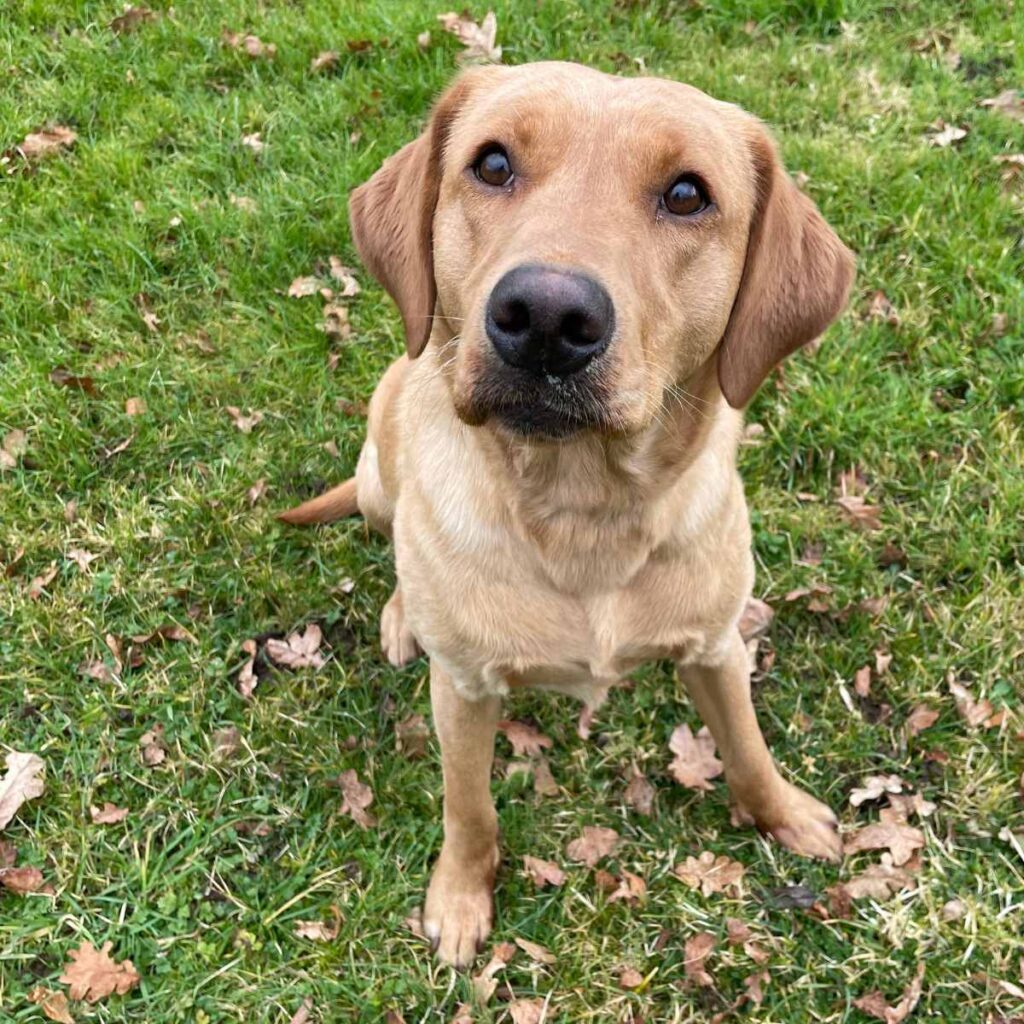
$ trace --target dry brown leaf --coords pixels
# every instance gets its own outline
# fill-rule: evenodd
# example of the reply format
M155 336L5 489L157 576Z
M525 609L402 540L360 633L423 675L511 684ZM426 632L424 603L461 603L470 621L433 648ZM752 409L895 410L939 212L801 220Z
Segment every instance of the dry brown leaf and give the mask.
M70 561L74 562L82 572L86 572L91 562L100 556L80 549L71 549L66 553L65 557Z
M673 732L669 742L669 748L676 756L669 766L669 771L677 782L688 788L709 791L714 790L710 781L723 773L723 764L715 755L715 743L707 727L702 727L695 737L687 723L677 727Z
M564 872L556 863L527 855L523 857L524 869L527 874L533 881L539 890L548 885L559 888L564 882L566 877Z
M108 954L113 945L111 941L105 942L100 950L96 950L89 941L85 941L77 949L70 952L71 963L60 977L60 982L69 985L69 997L74 1000L87 999L91 1004L116 993L124 996L142 980L129 959L117 964Z
M533 777L534 791L539 796L559 796L560 790L551 770L549 763L545 757L537 757L531 765Z
M342 791L341 813L349 815L363 829L374 827L377 823L375 817L366 810L372 803L374 798L371 787L360 781L355 770L350 769L342 772L338 779L338 783Z
M1020 90L1011 88L1003 91L996 96L982 100L980 105L1013 120L1024 122L1024 93Z
M875 675L880 676L885 675L888 671L893 659L892 654L880 649L876 649L874 653L875 663Z
M423 715L413 714L395 725L396 750L410 760L418 759L426 756L428 743L430 736L430 729Z
M770 974L766 969L747 976L744 980L745 992L747 1000L759 1006L763 1001L763 986L766 986L770 980Z
M126 5L122 14L112 19L108 27L117 35L129 34L138 30L143 24L156 20L159 15L155 12L145 7Z
M250 506L254 506L265 495L267 488L267 482L265 478L259 478L247 491L247 498Z
M900 319L898 312L884 291L879 289L873 293L865 309L865 319L880 320L894 327L899 325ZM864 493L861 491L852 492L841 491L842 494L853 493Z
M910 736L915 736L933 725L939 719L939 712L923 704L919 704L912 709L905 722L905 728Z
M225 30L222 35L223 42L229 47L234 49L243 50L253 59L273 59L277 51L276 45L265 43L256 36L252 34L235 33Z
M925 844L925 836L921 830L899 822L880 822L863 827L844 839L844 854L847 855L868 850L889 849L895 866L901 866L910 860L915 850L923 848Z
M837 497L836 502L854 525L861 529L869 531L882 530L882 524L879 518L881 508L868 504L862 497L855 495Z
M323 309L323 320L321 328L328 338L337 342L343 342L350 338L352 329L349 320L347 307L339 303L327 303Z
M16 861L17 854L13 843L4 840L0 840L0 869L13 867Z
M0 886L18 894L24 894L35 893L48 890L52 893L52 888L45 886L43 876L39 869L32 867L12 867L0 869Z
M127 416L134 417L144 415L147 410L147 405L144 399L140 397L131 397L125 401L125 412Z
M566 852L569 859L575 862L584 864L592 869L602 859L613 854L622 839L617 832L611 828L592 826L584 826L581 837L572 841L567 845Z
M871 666L864 666L855 672L854 683L854 690L857 695L866 699L870 695L871 675Z
M284 641L273 638L266 640L266 653L276 664L292 669L297 669L310 667L317 671L326 664L326 658L319 650L322 640L322 631L316 623L310 623L301 635L297 632L290 633Z
M708 972L706 966L707 959L716 946L715 936L707 932L700 932L686 940L684 951L684 971L686 979L700 987L710 987L714 985L714 980Z
M444 29L455 36L466 49L457 57L461 61L476 61L499 62L503 53L501 47L496 45L497 19L493 11L488 11L481 23L477 24L467 15L450 12L436 16Z
M242 145L250 149L253 153L258 154L264 150L266 145L262 139L262 132L255 132L249 134L243 135L241 142Z
M937 805L933 802L926 800L921 793L902 795L895 795L890 793L888 797L889 807L884 809L880 813L880 819L885 822L905 823L912 814L922 817L929 817L936 809Z
M578 736L584 741L589 740L597 708L593 705L589 704L584 704L580 712L577 723L576 731Z
M295 278L291 283L288 289L288 297L297 298L308 297L317 294L320 288L320 282L318 278L314 276L304 276Z
M313 1000L307 996L290 1020L288 1024L306 1024L309 1020L313 1006Z
M212 754L216 759L226 759L238 751L242 746L240 730L235 726L231 726L214 732Z
M619 978L619 987L625 990L632 990L638 988L644 982L644 976L635 967L627 966L620 971Z
M360 294L361 288L352 269L344 265L336 255L330 255L329 260L329 275L343 286L339 294L339 298L347 298Z
M854 1005L864 1013L881 1020L888 1024L902 1024L913 1011L920 999L925 968L922 962L917 967L914 977L907 986L899 1003L894 1008L888 1005L883 994L877 990L854 1000Z
M335 51L328 50L321 52L311 60L310 70L314 73L327 70L333 70L337 65L339 61L339 54Z
M844 882L842 886L851 899L869 898L883 900L913 884L913 877L910 872L891 863L889 857L883 854L883 862L871 865L861 873Z
M73 146L77 138L77 133L68 127L60 125L55 125L37 132L28 134L16 148L14 152L30 163L36 162L53 156Z
M762 635L767 632L774 618L774 609L765 601L752 597L747 600L739 621L738 626L742 639L747 642Z
M517 946L527 954L530 958L536 962L544 964L554 964L557 958L544 946L519 937L515 937L514 941Z
M82 391L94 397L99 393L94 380L91 376L84 376L73 374L65 368L57 366L49 373L49 380L57 386Z
M742 879L746 869L744 865L724 855L716 855L710 851L704 851L696 858L688 856L684 862L675 866L674 872L689 888L699 889L706 898L713 893L731 891L738 896Z
M42 596L47 588L54 580L57 577L59 569L55 562L40 574L32 578L27 589L27 596L32 600L39 600Z
M472 978L472 986L477 999L482 1005L487 1005L497 987L496 974L505 968L515 955L517 947L511 943L497 943L494 948L490 959L481 972Z
M39 1006L41 1011L48 1020L62 1024L76 1024L70 1013L67 998L63 992L49 990L41 986L35 986L28 995L28 1001Z
M417 45L419 49L424 50L428 49L431 44L431 34L429 30L425 30L417 35Z
M498 723L497 727L499 731L503 733L511 745L515 756L539 756L544 749L550 749L553 745L553 741L547 736L543 734L534 726L524 722L513 720L503 720Z
M239 692L244 699L251 699L254 690L258 683L258 678L255 673L255 660L257 653L257 645L255 640L249 639L242 643L242 649L248 656L247 660L243 665L237 677L237 684Z
M509 1003L508 1008L512 1024L542 1024L546 1019L546 1002L538 998L532 999L516 999Z
M24 454L28 447L27 436L24 431L13 429L6 434L0 444L0 470L11 469L15 468L20 457Z
M243 414L239 407L232 406L227 406L226 411L232 419L235 427L243 433L248 434L263 420L264 416L262 412L256 411L250 409L247 414Z
M925 138L930 145L940 148L946 148L962 140L967 136L969 129L946 123L943 119L939 119L934 122Z
M333 920L329 924L321 920L297 920L293 932L295 936L318 942L326 942L333 941L338 937L342 921L342 916L337 906L331 906Z
M164 762L166 758L166 745L164 739L164 726L158 722L151 730L146 732L140 737L139 744L143 763L149 767L154 767Z
M173 622L169 622L148 633L135 635L131 638L133 643L139 645L145 645L157 640L179 642L188 642L194 644L198 642L194 636L182 626Z
M6 755L7 772L0 780L0 829L5 828L25 802L43 795L45 788L43 776L45 772L45 762L35 754L12 751Z
M648 816L652 814L654 800L656 793L655 788L634 762L630 767L627 784L624 793L624 799L626 803L639 813Z
M969 726L973 728L983 725L987 726L995 711L994 707L988 699L975 701L972 694L962 685L955 678L951 672L947 677L948 688L953 696L959 713Z
M90 805L90 815L91 819L94 824L115 824L124 820L130 813L128 808L121 808L109 802L105 802L102 808Z
M608 897L608 903L623 902L630 906L636 906L647 894L647 884L642 877L624 869L617 887Z
M748 956L758 964L764 964L769 958L770 954L759 946L749 927L743 922L735 918L726 918L728 944L734 946L741 945Z
M903 779L894 774L887 775L877 775L865 777L862 782L862 786L851 791L849 798L850 805L856 807L867 801L879 799L886 793L901 793L904 785Z

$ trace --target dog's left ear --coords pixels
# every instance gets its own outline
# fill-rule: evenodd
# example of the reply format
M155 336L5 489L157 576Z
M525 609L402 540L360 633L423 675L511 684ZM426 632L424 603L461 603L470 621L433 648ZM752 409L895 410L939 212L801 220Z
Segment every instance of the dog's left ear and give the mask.
M771 369L793 351L820 335L844 307L854 273L854 258L813 204L791 181L767 132L759 124L750 143L756 175L757 199L749 234L745 265L734 306L718 354L719 384L729 404L735 408L745 407Z
M403 321L409 355L414 359L423 350L430 336L437 293L433 267L433 219L439 192L444 149L449 130L470 89L473 71L462 75L437 102L425 132L385 161L374 175L351 193L349 204L350 224L356 249L370 273L381 283L399 308Z

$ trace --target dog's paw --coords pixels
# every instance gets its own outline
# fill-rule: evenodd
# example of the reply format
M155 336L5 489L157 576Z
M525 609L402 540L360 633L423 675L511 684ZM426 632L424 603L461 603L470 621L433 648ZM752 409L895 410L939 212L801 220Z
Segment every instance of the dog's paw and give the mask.
M423 912L423 930L440 960L458 969L470 966L482 947L491 930L493 915L493 875L472 870L460 870L447 865L442 854L431 879Z
M401 667L418 657L422 652L417 640L406 624L401 589L397 587L382 611L380 628L382 650L389 663L396 667Z
M734 821L740 824L753 824L787 848L799 855L837 862L842 859L842 842L838 832L838 823L835 815L828 806L792 784L780 780L782 789L778 796L757 808L738 804L733 807Z

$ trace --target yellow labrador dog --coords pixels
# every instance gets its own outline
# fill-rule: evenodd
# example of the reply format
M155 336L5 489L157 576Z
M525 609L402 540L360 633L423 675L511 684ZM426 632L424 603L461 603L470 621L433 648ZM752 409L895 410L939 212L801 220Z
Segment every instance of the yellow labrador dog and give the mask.
M564 62L467 70L442 96L423 135L392 156L350 199L351 223L358 252L402 312L409 353L388 368L370 403L368 433L354 479L282 516L291 523L323 522L358 511L394 541L398 584L382 615L382 643L389 660L401 664L422 650L429 654L433 711L444 764L444 841L427 893L423 922L443 961L469 963L491 927L498 830L490 789L493 744L502 696L524 685L562 691L596 706L610 686L645 660L671 658L717 744L737 814L799 854L835 859L841 851L832 811L782 777L763 739L750 698L748 657L736 626L754 577L747 509L735 459L744 406L776 363L823 331L843 308L853 275L853 257L783 169L771 138L757 118L686 85L651 78L623 79Z

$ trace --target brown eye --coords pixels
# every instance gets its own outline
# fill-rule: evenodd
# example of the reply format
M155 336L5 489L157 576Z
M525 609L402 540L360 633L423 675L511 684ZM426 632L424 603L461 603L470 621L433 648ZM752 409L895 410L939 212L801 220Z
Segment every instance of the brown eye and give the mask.
M474 171L478 179L489 185L499 187L508 185L512 181L513 173L507 153L500 146L492 146L483 152L478 158L474 165Z
M700 183L694 177L684 176L676 180L670 188L663 194L663 202L667 210L671 213L678 216L688 216L700 212L708 206L709 202L706 194Z

